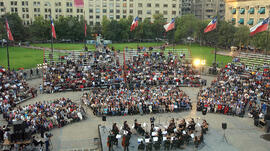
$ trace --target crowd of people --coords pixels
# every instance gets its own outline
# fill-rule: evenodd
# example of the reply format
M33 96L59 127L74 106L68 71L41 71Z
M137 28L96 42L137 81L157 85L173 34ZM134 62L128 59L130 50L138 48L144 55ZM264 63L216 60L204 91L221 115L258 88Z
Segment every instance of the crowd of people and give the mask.
M93 111L94 115L100 116L101 115L108 115L112 116L117 115L127 115L142 114L140 115L153 113L174 112L179 112L183 110L188 110L192 108L191 102L189 97L177 86L172 86L164 85L162 86L155 86L147 88L143 87L139 89L129 90L128 88L112 89L106 89L98 88L92 89L88 92L83 94L81 100L85 105L90 107Z
M2 113L6 112L17 104L28 99L35 97L37 94L37 93L36 89L32 88L31 89L24 78L23 73L24 72L7 71L3 68L0 67L0 112Z
M145 123L141 124L136 120L131 128L128 124L126 120L119 130L116 123L114 123L111 130L107 140L107 145L110 151L115 145L117 146L119 145L118 140L122 139L121 143L125 151L129 148L130 144L135 142L130 142L131 137L135 134L137 134L133 137L138 137L138 142L139 144L136 150L140 150L144 151L145 149L150 151L155 149L156 150L171 150L178 149L182 148L184 144L189 144L190 142L194 142L196 149L203 142L204 136L207 133L209 124L205 120L200 124L199 122L195 122L193 118L191 120L187 121L184 119L177 121L175 119L171 119L168 126L155 126L155 119L151 117L151 126L150 131L147 131L146 125Z
M22 121L26 128L31 133L29 134L40 133L43 138L43 136L45 132L50 130L54 128L59 128L64 126L70 123L80 121L86 118L86 114L83 108L79 105L73 102L69 99L63 98L53 101L36 102L38 103L22 106L18 106L12 110L7 112L3 113L3 117L8 121L8 124L12 125L18 121Z
M191 64L186 64L182 63L183 55L179 56L174 55L171 53L165 56L165 54L161 52L146 52L133 57L131 60L127 60L123 68L119 63L119 54L108 49L101 51L90 52L85 57L89 60L82 58L76 61L67 58L66 61L52 64L48 64L48 68L46 70L44 86L44 92L51 93L59 91L72 90L81 90L86 88L108 86L106 87L119 88L122 83L132 89L133 88L139 88L142 86L149 86L170 85L199 87L201 84L205 84L205 80L202 80L192 68ZM84 65L87 60L91 64Z
M246 109L249 111L253 110L257 110L265 115L266 111L266 104L262 102L270 102L270 73L269 69L265 69L261 72L257 71L250 71L248 67L242 64L238 65L233 64L229 64L225 66L225 68L221 69L220 73L217 79L212 82L210 87L204 89L199 92L198 97L198 101L197 108L199 111L206 107L208 112L212 112L224 114L233 115L244 116Z

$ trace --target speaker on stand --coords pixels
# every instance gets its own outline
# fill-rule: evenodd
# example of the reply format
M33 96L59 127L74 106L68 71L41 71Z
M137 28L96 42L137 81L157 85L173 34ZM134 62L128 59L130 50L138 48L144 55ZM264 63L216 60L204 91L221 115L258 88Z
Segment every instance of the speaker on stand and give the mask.
M223 122L225 123L222 123L222 129L224 130L223 141L224 139L227 144L228 142L225 134L225 130L227 129L227 123Z
M103 133L105 133L106 125L105 127L106 117L104 114L102 117L102 121L103 125L102 123Z
M205 107L203 107L202 111L202 115L206 115L207 113L207 108Z

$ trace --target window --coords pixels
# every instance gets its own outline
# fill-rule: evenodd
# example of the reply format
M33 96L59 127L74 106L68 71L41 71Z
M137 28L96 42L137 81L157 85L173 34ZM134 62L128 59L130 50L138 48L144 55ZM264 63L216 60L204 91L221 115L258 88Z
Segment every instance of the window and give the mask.
M176 11L172 11L172 15L176 15Z
M147 10L147 14L150 15L151 15L151 10Z
M127 7L127 4L125 3L123 3L123 7Z
M90 14L89 19L93 19L93 15L92 17Z
M108 11L105 9L103 9L103 13L106 13Z
M100 13L100 9L98 8L96 8L96 13Z
M100 19L100 16L98 15L96 15L96 19Z
M155 14L159 14L159 11L157 10L156 9Z
M260 14L265 14L265 7L261 7L259 11L257 12Z
M4 6L4 2L0 2L0 6Z
M138 7L143 7L142 3L138 3Z
M110 13L113 13L115 11L112 9L110 9Z
M253 25L254 21L254 18L250 18L250 19L247 23L247 24L252 25Z
M130 11L129 9L129 13L132 14L133 12L132 8Z
M93 13L93 9L89 9L89 13Z
M155 7L159 8L161 6L159 4L155 4Z
M120 13L120 10L116 10L116 13Z
M133 7L133 4L130 4L130 7Z
M168 7L168 4L164 4L163 7L166 8Z
M147 3L147 7L151 7L151 3Z
M120 15L116 15L116 19L120 19Z
M163 11L163 15L167 15L169 13L167 11Z
M142 14L142 10L138 10L138 14L142 15L140 14Z
M176 4L172 4L172 8L176 8Z
M241 19L237 22L240 24L244 24L244 18L239 18Z
M127 12L127 10L123 10L123 14L126 14Z

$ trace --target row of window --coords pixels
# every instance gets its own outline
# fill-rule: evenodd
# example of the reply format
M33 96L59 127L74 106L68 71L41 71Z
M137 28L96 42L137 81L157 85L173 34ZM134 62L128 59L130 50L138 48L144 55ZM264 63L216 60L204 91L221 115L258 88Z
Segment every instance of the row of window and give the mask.
M248 25L254 25L254 18L249 18L247 22ZM240 18L237 23L240 24L245 24L245 19L244 18ZM232 23L235 24L236 24L236 18L232 18ZM264 19L265 18L260 18L258 21L258 23L263 21Z
M102 14L103 13L107 13L107 12L111 13L115 13L114 12L114 9L106 10L108 9L102 9ZM168 13L168 11L167 10L162 12L158 10L155 10L155 14L163 13L163 15L167 15ZM11 10L12 13L16 13L18 12L18 8L16 7L12 7ZM62 11L62 9L60 8L56 8L55 11L57 13L61 13ZM68 13L72 13L73 11L73 9L71 8L67 8L66 11ZM27 8L22 8L22 12L29 12L29 9ZM34 12L39 12L42 10L39 8L34 8ZM45 8L44 11L46 13L51 11L51 9L49 8ZM83 13L83 9L77 9L77 13ZM152 13L152 11L151 10L147 10L146 13L147 14L151 15ZM138 14L140 15L143 14L143 10L138 10ZM171 11L172 16L177 14L177 11ZM123 15L124 14L126 14L129 12L126 10L122 10ZM100 13L101 11L98 7L95 12L98 13ZM131 8L129 11L130 14L133 14L134 12ZM93 13L93 9L89 9L89 13ZM120 11L118 8L115 12L118 13L120 13Z
M258 9L258 13L261 14L265 14L265 7L262 7ZM254 14L255 12L255 8L253 7L251 7L248 11L249 14ZM239 14L245 14L246 11L245 8L241 8L237 11L239 11ZM233 8L231 13L234 14L236 14L237 10L236 8Z
M16 6L18 5L17 1L10 1L10 5L12 6ZM73 5L73 3L71 2L66 2L66 6L68 7L72 7ZM22 2L22 6L28 6L28 1L22 1L21 4ZM40 2L38 1L34 1L33 4L35 6L40 6ZM55 2L55 6L61 6L61 2ZM147 2L146 7L152 7L152 3L148 3ZM160 6L159 2L158 4L157 2L155 5L156 8L159 8ZM143 7L143 3L138 3L138 7ZM168 4L163 4L163 8L168 8ZM176 8L177 5L176 4L172 4L172 8ZM44 6L48 6L50 5L49 2L47 3L45 3ZM127 3L123 3L123 7L127 7ZM4 6L4 3L2 2L1 1L0 6ZM128 6L133 7L133 3L132 3ZM110 7L111 6L115 5L112 3L110 3ZM108 5L104 4L103 3L103 7L105 7ZM116 5L120 7L120 4L119 3L117 4Z

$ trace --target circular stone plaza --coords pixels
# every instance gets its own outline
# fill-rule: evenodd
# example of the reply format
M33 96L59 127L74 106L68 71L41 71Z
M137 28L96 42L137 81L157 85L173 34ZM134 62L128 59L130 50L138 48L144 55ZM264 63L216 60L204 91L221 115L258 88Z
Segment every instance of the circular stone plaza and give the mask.
M254 73L246 70L244 65L235 65L231 63L220 69L218 74L212 75L205 71L183 61L181 63L182 56L177 60L174 53L169 53L163 57L161 53L144 52L123 63L123 72L117 65L122 62L110 56L111 51L91 52L89 64L85 61L79 62L81 58L75 61L69 58L55 64L48 63L43 70L43 77L29 78L25 82L23 74L9 73L1 68L1 93L7 94L7 90L11 91L15 87L10 87L7 83L18 85L23 90L23 94L14 98L19 103L7 102L2 98L2 105L1 128L4 139L1 147L5 150L24 150L47 150L61 151L122 150L139 150L139 144L144 144L144 150L192 150L215 151L269 151L270 144L267 140L267 127L263 117L267 115L267 109L263 106L267 103L256 104L256 98L259 94L262 101L264 96L269 97L269 85L264 85L264 80L269 80L269 70L266 69L258 73L262 76L258 80ZM25 132L17 131L14 124L19 121L23 121ZM119 131L115 131L111 128L115 122ZM30 99L19 100L29 93ZM18 142L22 143L26 140L31 140L22 147ZM180 125L184 118L186 122L184 128ZM205 131L204 119L207 123L207 130ZM15 78L15 83L9 80ZM192 122L196 123L192 129ZM169 147L165 146L169 141ZM174 146L175 142L180 144ZM107 79L114 79L113 82ZM53 134L49 138L48 134ZM117 140L118 144L113 143Z

